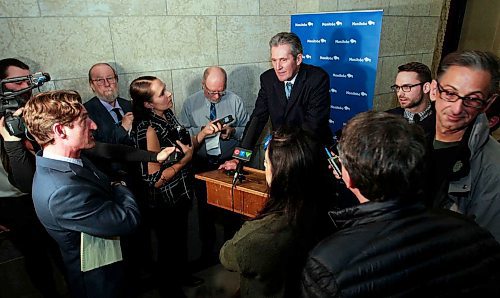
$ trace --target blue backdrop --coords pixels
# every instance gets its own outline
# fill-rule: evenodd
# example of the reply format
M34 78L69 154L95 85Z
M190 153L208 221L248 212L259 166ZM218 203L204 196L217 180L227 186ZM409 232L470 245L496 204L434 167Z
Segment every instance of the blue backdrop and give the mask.
M291 15L291 31L299 36L303 45L303 63L311 64L322 67L330 76L330 92L331 98L330 127L334 133L343 127L349 119L358 113L372 108L373 102L383 12L379 10L374 11L360 11Z

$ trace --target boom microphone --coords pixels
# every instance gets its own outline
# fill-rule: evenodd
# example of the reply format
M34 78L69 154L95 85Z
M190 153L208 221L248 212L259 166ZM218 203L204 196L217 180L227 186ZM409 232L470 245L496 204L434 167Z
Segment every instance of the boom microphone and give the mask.
M51 80L50 74L41 72L35 72L37 73L30 74L26 76L15 77L6 79L3 79L1 82L2 84L9 83L24 81L28 81L30 87L34 88L42 86L45 83Z
M36 73L31 74L33 75L28 76L32 85L35 87L39 87L43 85L45 83L51 80L51 78L49 74L48 73L38 72Z
M12 99L33 89L41 86L45 83L51 80L50 74L41 72L36 73L30 74L26 76L15 77L4 79L0 81L0 98L3 100L8 99ZM6 90L5 85L7 83L11 83L22 82L25 81L28 83L28 87L15 91Z

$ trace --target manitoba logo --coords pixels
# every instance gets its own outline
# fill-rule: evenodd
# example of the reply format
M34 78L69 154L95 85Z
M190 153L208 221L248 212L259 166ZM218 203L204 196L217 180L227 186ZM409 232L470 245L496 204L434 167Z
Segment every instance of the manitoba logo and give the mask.
M338 60L341 59L337 56L319 56L320 61L321 60L325 60L330 61Z
M341 73L333 73L332 76L336 78L347 78L351 79L355 76L349 73L345 74Z
M339 61L340 59L340 57L335 55L333 56L319 56L320 61L321 60L334 61Z
M314 23L309 21L308 22L296 23L295 22L295 27L310 27L314 26Z
M328 91L331 93L337 93L337 90L333 88L332 88Z
M368 21L352 22L352 26L373 26L377 23L373 22L375 21L369 20Z
M304 54L303 57L305 59L312 59L312 56L308 54Z
M351 91L346 91L346 95L356 96L361 97L366 97L368 94L362 91L361 92Z
M360 58L355 58L349 57L348 61L351 62L358 62L367 63L372 62L372 59L368 57Z
M319 39L309 39L305 42L310 43L320 43L322 44L327 43L327 40L323 38Z
M341 26L344 24L340 21L336 21L334 22L323 22L322 21L321 26L326 27L332 27Z
M337 106L331 105L331 109L335 110L350 111L351 109L350 107L346 105L344 106Z
M344 39L346 40L335 40L334 43L337 44L356 44L357 42L356 40L351 38L350 40Z

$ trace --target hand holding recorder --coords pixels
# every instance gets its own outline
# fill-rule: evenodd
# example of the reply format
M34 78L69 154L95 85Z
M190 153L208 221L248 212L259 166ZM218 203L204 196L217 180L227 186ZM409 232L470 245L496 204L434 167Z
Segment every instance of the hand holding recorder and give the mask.
M333 172L334 176L338 179L341 179L342 177L341 164L339 158L339 156L337 155L332 151L325 147L325 150L327 154L328 158L329 165L329 169L333 170Z

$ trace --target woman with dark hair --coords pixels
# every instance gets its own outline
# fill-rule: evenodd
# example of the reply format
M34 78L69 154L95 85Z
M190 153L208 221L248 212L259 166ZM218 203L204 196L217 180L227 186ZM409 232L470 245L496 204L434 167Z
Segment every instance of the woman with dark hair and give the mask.
M132 129L135 143L138 148L157 152L166 147L176 147L182 151L175 160L161 164L146 162L141 163L142 176L147 185L148 196L142 210L144 223L155 232L158 245L158 257L157 276L161 297L185 297L181 288L182 278L187 277L187 231L188 211L193 194L192 182L193 176L190 167L190 163L193 153L193 147L189 141L196 147L207 136L219 131L221 126L209 122L200 133L188 140L182 138L183 127L179 124L171 108L173 106L172 95L161 80L152 76L143 76L136 79L131 83L129 92L133 102L134 123Z
M221 263L229 270L240 272L240 293L242 297L297 297L300 274L307 253L326 233L327 209L328 199L334 195L325 197L324 193L333 193L330 188L333 177L329 171L324 149L319 143L302 130L283 128L273 133L265 154L265 172L269 190L268 199L257 217L246 222L233 238L225 243L220 252Z

